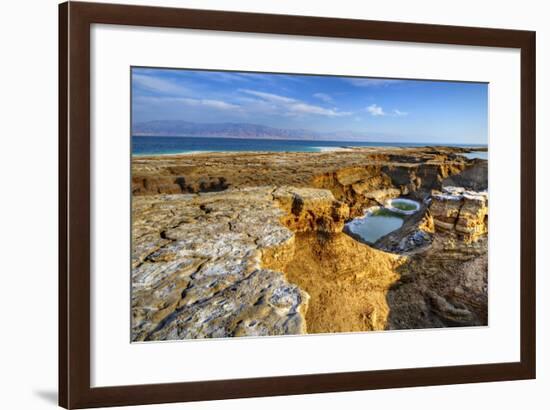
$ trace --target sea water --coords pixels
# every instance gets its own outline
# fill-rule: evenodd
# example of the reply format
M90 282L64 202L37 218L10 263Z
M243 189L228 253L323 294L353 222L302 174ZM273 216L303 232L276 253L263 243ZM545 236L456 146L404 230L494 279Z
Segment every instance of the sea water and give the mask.
M255 139L200 137L174 137L152 136L132 136L132 155L155 155L178 154L205 152L237 152L248 151L271 152L320 152L334 150L346 147L371 147L380 146L411 147L433 145L426 143L400 143L394 142L390 143L376 142L350 141L291 140L273 139Z

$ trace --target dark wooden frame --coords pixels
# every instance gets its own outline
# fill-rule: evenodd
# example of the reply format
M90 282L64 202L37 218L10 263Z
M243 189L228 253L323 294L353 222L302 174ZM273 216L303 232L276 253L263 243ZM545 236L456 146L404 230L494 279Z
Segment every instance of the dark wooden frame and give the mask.
M536 373L535 326L535 32L525 31L294 16L71 2L59 5L59 404L66 408L79 408L299 394L526 379L534 379ZM521 50L521 354L520 362L341 373L195 382L90 388L90 183L90 135L90 26L95 23L298 35L514 48Z

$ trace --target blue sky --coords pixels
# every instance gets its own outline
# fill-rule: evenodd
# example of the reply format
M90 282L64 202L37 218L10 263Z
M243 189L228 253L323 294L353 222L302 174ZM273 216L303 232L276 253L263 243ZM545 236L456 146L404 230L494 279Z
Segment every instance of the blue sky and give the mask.
M257 124L290 129L306 129L323 132L351 132L366 136L365 140L473 144L488 144L488 84L477 83L379 79L326 76L277 74L144 68L132 68L132 114L134 123L153 120L180 120L209 123L228 122Z

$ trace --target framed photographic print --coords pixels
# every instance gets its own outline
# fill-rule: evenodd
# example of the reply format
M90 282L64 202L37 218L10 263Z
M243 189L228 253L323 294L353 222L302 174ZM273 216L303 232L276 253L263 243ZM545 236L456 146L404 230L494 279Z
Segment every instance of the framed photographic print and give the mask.
M59 122L60 126L59 393L61 407L78 408L525 379L535 378L535 33L526 31L71 2L60 5Z

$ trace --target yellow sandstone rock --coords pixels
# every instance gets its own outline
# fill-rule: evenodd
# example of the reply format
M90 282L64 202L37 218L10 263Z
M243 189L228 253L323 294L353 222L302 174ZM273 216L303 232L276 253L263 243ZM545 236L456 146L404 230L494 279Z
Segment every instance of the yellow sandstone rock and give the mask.
M363 148L324 153L218 153L162 157L133 158L132 243L132 341L361 331L487 324L487 194L461 189L430 194L452 180L486 189L486 175L478 163L457 155L459 148ZM363 212L364 208L404 194L414 195L420 201L433 197L429 209L427 203L398 230L375 245L396 253L389 253L361 243L342 232L345 223Z

